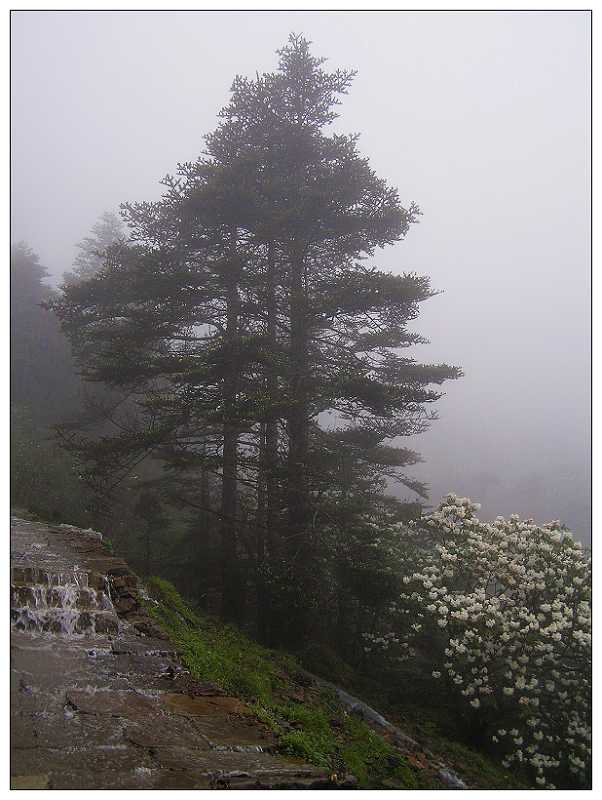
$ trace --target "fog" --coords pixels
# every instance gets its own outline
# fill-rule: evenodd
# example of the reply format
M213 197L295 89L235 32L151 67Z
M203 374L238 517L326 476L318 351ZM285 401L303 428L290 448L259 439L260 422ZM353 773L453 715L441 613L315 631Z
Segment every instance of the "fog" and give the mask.
M431 485L431 502L450 489L482 503L484 517L515 512L540 520L561 519L585 541L590 539L590 84L589 15L584 12L453 13L269 12L12 12L12 237L30 243L56 283L73 262L76 242L86 235L100 214L126 201L158 198L161 178L180 162L197 158L202 148L202 135L213 129L235 73L250 75L276 67L276 51L293 30L314 41L314 53L327 56L331 66L359 70L336 127L361 134L360 147L377 173L397 187L404 205L416 200L424 215L402 243L376 254L375 263L381 268L427 274L441 294L426 302L414 327L432 341L414 352L420 361L458 364L466 375L446 385L432 430L410 442L426 460L412 472Z

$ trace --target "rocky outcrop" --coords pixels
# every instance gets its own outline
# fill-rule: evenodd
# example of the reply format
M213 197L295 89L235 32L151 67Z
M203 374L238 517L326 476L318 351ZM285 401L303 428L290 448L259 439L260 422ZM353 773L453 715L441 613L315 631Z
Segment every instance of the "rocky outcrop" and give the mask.
M13 788L105 789L152 788L335 788L355 786L352 777L333 785L327 771L276 755L274 737L252 716L245 704L210 683L197 682L184 668L173 646L144 610L139 582L123 561L106 553L99 533L66 526L52 526L15 518L11 519L11 779Z

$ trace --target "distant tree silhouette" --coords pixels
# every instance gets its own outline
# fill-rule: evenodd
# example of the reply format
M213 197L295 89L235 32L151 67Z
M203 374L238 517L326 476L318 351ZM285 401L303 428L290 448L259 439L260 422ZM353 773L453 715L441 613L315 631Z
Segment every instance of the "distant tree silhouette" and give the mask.
M73 263L73 269L62 276L65 283L84 280L91 278L101 269L105 262L109 248L126 240L126 228L119 215L113 212L104 212L92 228L91 235L87 236L76 245L79 251Z
M27 405L34 423L45 425L58 422L74 415L79 403L79 382L72 365L71 348L54 315L42 308L41 304L57 298L57 293L43 282L48 273L40 263L38 255L24 242L12 245L10 262L11 282L11 398L14 405Z

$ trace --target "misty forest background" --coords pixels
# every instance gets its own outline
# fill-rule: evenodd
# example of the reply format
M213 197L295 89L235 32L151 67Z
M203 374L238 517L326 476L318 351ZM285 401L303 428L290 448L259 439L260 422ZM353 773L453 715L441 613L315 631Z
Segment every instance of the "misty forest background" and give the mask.
M49 287L42 257L21 241L11 248L11 496L13 504L48 520L98 529L140 575L168 578L196 607L236 624L267 646L299 652L307 665L340 680L346 669L374 676L392 690L400 684L400 671L371 660L364 643L405 589L397 540L406 525L438 501L411 471L420 461L419 435L432 425L444 382L463 378L460 366L422 362L419 347L428 343L418 330L421 304L436 294L427 276L400 272L391 245L402 241L422 215L416 204L402 205L396 190L372 170L355 137L330 130L355 74L342 70L329 71L302 37L292 36L280 52L278 71L234 80L230 99L196 161L183 163L166 179L160 201L125 203L118 213L106 212L78 245L78 254L57 290ZM417 679L426 703L433 688ZM463 734L479 739L470 723Z

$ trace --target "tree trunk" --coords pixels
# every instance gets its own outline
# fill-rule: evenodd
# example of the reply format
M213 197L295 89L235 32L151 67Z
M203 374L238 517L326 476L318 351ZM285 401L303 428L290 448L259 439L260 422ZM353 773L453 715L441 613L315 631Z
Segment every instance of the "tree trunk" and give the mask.
M276 605L278 601L274 591L274 577L280 555L279 517L280 513L280 493L277 473L278 467L278 416L276 411L270 406L265 423L265 431L263 468L265 476L265 540L267 552L266 566L267 574L264 583L263 603L260 612L263 618L262 627L265 637L264 642L269 645L274 644L274 633L278 626ZM269 241L268 248L266 307L266 335L268 352L275 355L277 351L277 312L275 262L275 244ZM277 368L274 364L268 364L266 371L266 392L270 405L277 401L279 392Z
M200 567L203 554L203 541L206 542L210 534L210 528L212 523L208 509L210 504L209 481L209 474L205 463L206 453L206 445L203 445L203 462L200 479L201 485L200 504L202 509L198 520L199 529L194 556L195 563ZM201 607L207 610L207 592L206 579L202 578L200 582L196 584L195 588L197 600Z
M275 556L277 546L278 520L279 506L277 472L278 460L278 421L276 413L271 408L266 422L265 433L265 463L266 485L266 535L270 558ZM268 249L267 293L266 301L267 321L267 338L269 352L275 354L277 347L277 319L275 261L275 250L273 242L269 242ZM278 395L278 387L277 372L275 366L268 366L266 380L267 394L273 404Z
M151 523L152 522L148 521L146 526L145 545L145 565L144 569L146 578L151 575L151 544L152 532Z
M268 606L266 574L266 485L265 477L266 467L265 422L260 425L259 442L259 464L257 484L257 504L255 524L256 534L256 628L259 640L263 643L267 643L269 626L268 614L269 610Z
M287 498L288 508L287 555L291 577L290 581L292 593L288 631L294 636L296 645L302 645L309 633L309 616L308 599L311 595L310 581L311 571L310 515L307 470L309 425L308 378L308 326L306 297L304 287L304 260L297 247L291 262L290 311L290 371L288 427L289 446L287 468Z
M221 567L222 589L222 614L225 619L239 622L241 614L240 601L242 590L238 580L239 566L237 561L236 532L236 522L238 507L237 471L238 467L238 426L236 418L236 405L238 382L239 295L238 288L239 263L236 251L236 231L232 231L232 259L225 272L227 313L226 336L226 353L227 369L223 384L223 449L221 515Z

